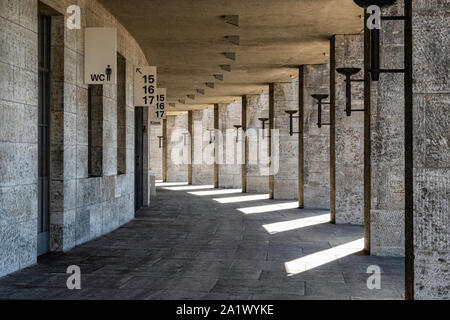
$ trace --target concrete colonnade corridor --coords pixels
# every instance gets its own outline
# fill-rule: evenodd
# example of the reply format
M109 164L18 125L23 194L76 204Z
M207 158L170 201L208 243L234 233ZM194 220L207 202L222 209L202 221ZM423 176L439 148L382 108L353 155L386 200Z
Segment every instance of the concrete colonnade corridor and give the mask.
M50 253L40 257L37 264L0 279L0 299L19 299L271 299L404 299L404 258L368 256L362 251L364 233L363 226L329 223L330 210L297 209L297 201L269 200L267 194L241 193L241 189L215 189L210 185L188 185L184 183L166 183L158 182L157 195L148 207L143 208L136 213L136 218L115 231L79 246L65 253ZM81 270L81 290L67 290L66 282L69 276L66 272L68 265L78 265ZM369 266L378 266L381 271L381 289L369 290L367 280L372 274L366 273Z

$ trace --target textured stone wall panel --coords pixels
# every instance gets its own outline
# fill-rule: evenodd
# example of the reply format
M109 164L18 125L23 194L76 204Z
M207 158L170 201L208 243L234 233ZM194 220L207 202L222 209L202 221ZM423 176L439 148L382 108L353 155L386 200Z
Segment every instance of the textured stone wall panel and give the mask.
M380 79L376 84L378 92L375 108L372 108L372 154L371 165L372 169L371 220L371 254L383 256L401 256L405 255L404 244L404 144L404 74L380 74ZM379 39L383 44L380 51L380 63L383 68L403 68L404 63L403 24L393 21L383 21ZM387 15L403 15L403 4L401 0L391 7L382 11Z
M289 136L289 116L284 112L287 110L298 110L298 80L295 80L287 83L274 83L274 129L279 133L278 144L274 149L274 151L278 150L278 165L274 165L274 199L285 199L294 200L298 198L298 135Z
M413 151L413 179L414 184L413 211L413 244L414 264L414 299L450 299L449 275L450 247L449 234L450 230L450 102L448 76L449 57L448 53L450 40L448 35L449 15L448 9L449 5L449 0L435 0L431 1L417 0L413 2Z
M206 159L205 157L208 152L205 150L213 150L212 144L210 144L209 133L208 129L214 129L214 109L210 108L211 109L198 110L192 111L193 131L194 154L192 156L193 161L192 170L192 183L198 185L210 185L214 184L214 173L213 155L211 151L211 159ZM211 133L212 137L213 133Z
M184 145L182 132L188 133L188 118L187 114L188 113L174 116L167 116L167 182L187 182L188 173L187 158L189 145Z
M227 131L230 132L236 133L235 125L241 125L241 116L242 102L241 101L226 105L219 105L219 126L224 138L224 152L223 157L224 159L223 164L219 164L219 188L241 188L242 181L241 168L241 162L238 162L238 149L241 145L240 142L236 143L236 134L231 137L227 137ZM227 158L234 161L233 163L227 164ZM225 141L227 138L232 140L228 141ZM242 139L241 132L239 138Z
M150 132L150 144L149 148L150 156L150 166L149 170L156 175L157 180L162 180L162 148L159 148L160 144L158 136L162 136L162 121L158 124L149 124ZM163 142L161 141L161 147Z
M262 131L262 123L257 118L268 118L269 114L269 97L268 92L260 95L247 95L247 147L247 160L248 162L246 167L247 173L247 192L252 192L269 193L269 187L268 164L264 160L268 159L268 148L270 139L264 136L268 136L268 130ZM252 162L251 160L257 158L256 161Z
M330 165L329 154L329 147L330 143L328 126L317 127L318 113L317 102L310 96L313 94L329 94L329 64L322 65L306 65L304 68L304 85L303 89L304 103L304 202L305 208L330 208L330 176L329 169ZM322 111L322 122L325 123L329 122L329 107L325 104ZM329 98L327 100L323 102L329 102Z
M346 101L346 87L345 76L336 72L336 150L336 223L363 224L364 188L364 125L363 112L353 112L350 118L344 112ZM354 67L363 69L364 61L363 35L335 35L335 59L337 68L348 67ZM364 109L364 87L362 83L358 82L352 82L352 109ZM353 79L363 79L363 70L351 77Z

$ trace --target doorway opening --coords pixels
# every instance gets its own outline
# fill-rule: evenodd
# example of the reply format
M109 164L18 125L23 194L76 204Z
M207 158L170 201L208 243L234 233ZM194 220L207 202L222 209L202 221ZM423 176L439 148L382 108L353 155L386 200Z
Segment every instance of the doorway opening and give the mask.
M136 107L135 110L135 211L139 210L143 205L143 145L144 135L143 116L144 112L143 107Z

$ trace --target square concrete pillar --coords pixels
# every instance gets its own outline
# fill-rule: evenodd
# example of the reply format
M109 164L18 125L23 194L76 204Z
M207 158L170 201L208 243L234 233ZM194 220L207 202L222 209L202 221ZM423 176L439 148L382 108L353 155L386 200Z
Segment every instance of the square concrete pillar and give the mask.
M192 113L193 128L192 147L192 184L197 185L210 185L214 184L214 133L208 129L213 129L214 125L214 109L210 108L209 109L199 110L193 110Z
M408 222L406 227L407 237L406 250L407 262L407 299L450 299L449 281L450 267L450 156L450 90L448 80L448 53L449 47L448 24L448 1L412 1L412 70L413 80L412 95L413 110L405 110L407 122L412 121L412 135L406 135L407 145L412 144L412 182L409 178L406 182L412 186L412 194L407 198ZM407 158L407 166L411 165Z
M229 104L219 104L219 129L222 134L223 139L222 162L219 167L219 188L241 188L242 178L241 165L243 156L242 147L242 137L241 130L239 130L239 136L237 136L238 132L234 126L235 125L241 125L241 117L242 101Z
M162 145L163 141L160 142L158 137L162 135L162 119L158 122L154 122L150 121L149 124L149 132L150 145L149 149L150 153L149 158L150 156L150 171L155 174L157 180L162 180Z
M335 82L335 151L336 157L335 161L336 195L336 206L335 223L364 225L364 112L353 112L349 118L345 113L346 97L346 84L344 75L335 72L333 81ZM361 33L354 35L336 35L331 43L333 46L335 68L349 67L362 69L359 73L352 76L352 79L364 79L364 37ZM351 82L352 98L352 109L364 110L364 82Z
M404 73L382 73L378 82L373 84L377 86L378 94L372 106L372 140L371 163L372 173L371 180L372 188L370 219L371 238L370 240L371 254L383 256L404 256L405 252L404 234L405 210L405 181L404 114L405 99L404 94ZM404 50L403 23L398 21L383 21L380 36L381 49L380 58L383 69L401 69L404 65ZM383 15L404 15L403 1L398 1L394 6L383 9Z
M187 182L188 176L189 148L190 150L188 135L188 115L187 112L182 114L167 116L167 153L166 157L167 165L167 182Z
M330 82L329 69L329 64L321 65L307 65L303 66L303 98L303 111L304 117L303 121L304 165L304 208L315 208L330 209L330 203L330 128L324 125L319 129L317 125L318 119L318 109L316 100L311 97L312 94L329 94L329 86ZM329 122L330 116L328 105L323 105L322 120L325 123Z
M273 199L281 199L298 200L298 135L289 136L289 115L284 111L291 110L298 110L298 80L284 83L274 83L271 87L270 94L273 94L273 120L271 136L272 142L272 147L271 151L272 157L273 181Z
M269 193L269 163L268 149L270 140L268 137L268 130L261 130L262 124L258 119L261 118L268 118L269 112L269 93L264 93L260 95L246 95L247 108L246 113L246 186L247 192L252 192Z

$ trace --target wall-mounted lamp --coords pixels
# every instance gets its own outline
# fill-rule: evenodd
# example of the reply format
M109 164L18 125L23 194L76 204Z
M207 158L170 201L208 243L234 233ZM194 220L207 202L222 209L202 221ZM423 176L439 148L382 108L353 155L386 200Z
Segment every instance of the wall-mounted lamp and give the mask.
M215 139L215 135L213 135L215 129L208 129L206 130L210 133L209 134L210 139L209 144L212 144Z
M317 100L318 108L318 123L317 121L318 128L321 128L323 124L324 125L331 125L331 123L322 123L322 105L329 104L331 103L329 102L322 102L322 100L327 98L329 96L325 94L313 94L312 97Z
M380 69L380 31L379 26L372 26L370 31L371 53L371 64L369 72L371 73L371 77L373 81L378 81L380 73L404 73L406 69ZM372 5L380 7L387 7L391 6L396 3L396 0L353 0L357 5L365 9ZM405 20L405 16L382 16L381 14L380 19L383 20Z
M269 130L269 135L267 136L264 135L264 133L266 121L270 126L271 122L270 120L269 122L269 118L258 118L258 120L262 122L262 127L263 133L262 138L264 139L265 137L269 138L271 137L270 132Z
M242 127L242 125L234 125L234 126L236 129L236 143L240 142L239 141L239 132Z
M295 110L288 110L284 111L288 114L289 114L289 118L290 128L289 130L290 136L293 136L294 133L297 134L301 133L299 132L293 132L293 119L296 118L300 118L300 116L293 116L299 111Z
M164 137L162 136L158 136L159 142L159 147L161 150L162 146L162 142L164 139Z
M345 109L346 113L347 116L351 116L351 113L354 112L365 111L365 109L351 109L352 103L351 81L352 82L364 82L364 79L352 79L351 77L356 74L360 72L361 68L337 68L336 71L341 74L343 74L346 78L345 77L346 87L346 105Z

